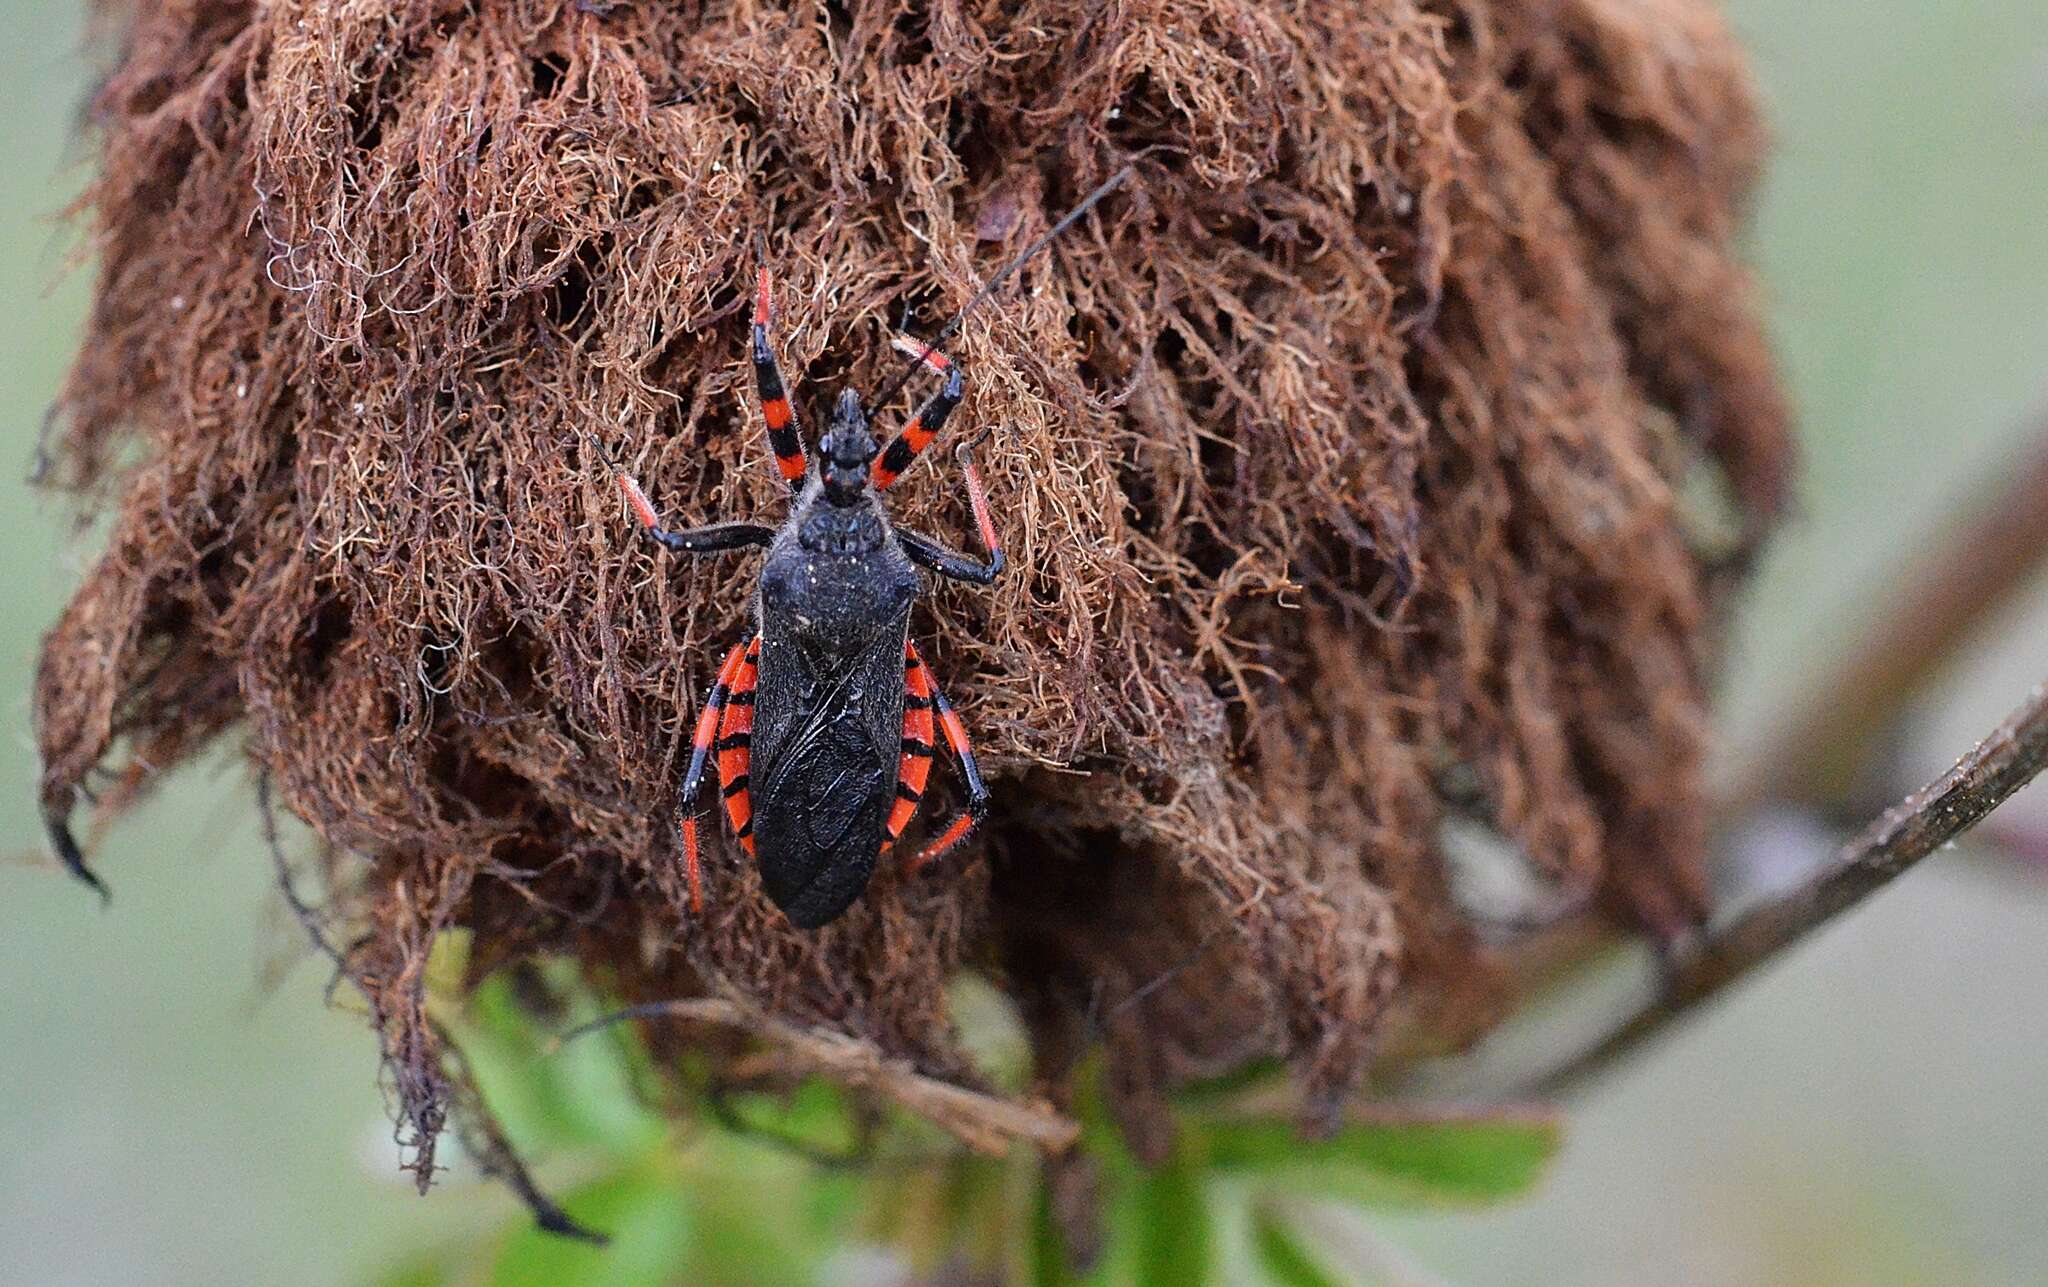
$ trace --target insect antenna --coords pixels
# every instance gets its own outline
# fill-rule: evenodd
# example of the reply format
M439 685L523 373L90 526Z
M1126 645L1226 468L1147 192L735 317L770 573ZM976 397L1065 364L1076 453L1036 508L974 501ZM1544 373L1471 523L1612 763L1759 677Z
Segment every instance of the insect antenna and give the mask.
M917 341L918 349L901 371L868 405L878 408L886 404L939 346L957 330L971 310L1002 286L1007 279L1088 213L1091 209L1130 177L1134 168L1127 163L1085 197L1069 212L980 287L940 330L928 339Z

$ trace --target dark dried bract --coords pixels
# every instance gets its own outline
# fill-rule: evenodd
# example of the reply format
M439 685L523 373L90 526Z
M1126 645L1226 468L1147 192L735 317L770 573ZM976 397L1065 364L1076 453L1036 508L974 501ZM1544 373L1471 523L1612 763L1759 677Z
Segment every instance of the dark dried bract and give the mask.
M975 1080L949 1033L940 983L961 967L986 970L1019 999L1050 1073L1098 1037L1110 1048L1119 1115L1152 1148L1160 1091L1261 1055L1286 1058L1320 1105L1353 1090L1392 1014L1441 1035L1483 1024L1498 971L1452 902L1436 834L1448 807L1478 815L1556 883L1666 930L1699 911L1706 675L1728 559L1698 546L1676 499L1709 472L1758 539L1786 488L1785 418L1731 239L1762 144L1742 67L1717 15L1697 0L1335 4L1205 0L629 4L193 2L116 5L122 56L94 104L104 155L89 205L101 269L95 314L63 403L57 478L118 509L110 546L46 642L36 699L46 802L63 809L95 774L113 807L226 733L331 848L332 914L409 1097L446 1098L419 973L436 933L472 929L474 975L540 955L568 956L625 1001L725 994L803 1031L841 1031L927 1076ZM953 349L974 378L962 432L997 424L983 456L1017 574L993 592L940 587L915 625L930 661L977 730L999 794L984 858L911 882L884 870L848 917L815 935L790 928L728 845L711 851L708 917L685 915L668 819L694 704L746 614L750 559L666 561L641 548L584 439L601 430L679 523L777 514L778 492L747 409L740 297L758 238L780 266L784 353L817 419L835 385L894 373L885 337L906 306L933 320L1126 158L1137 176L963 329ZM959 488L930 474L901 489L906 521L965 535ZM407 1118L430 1135L437 1106L407 1103Z

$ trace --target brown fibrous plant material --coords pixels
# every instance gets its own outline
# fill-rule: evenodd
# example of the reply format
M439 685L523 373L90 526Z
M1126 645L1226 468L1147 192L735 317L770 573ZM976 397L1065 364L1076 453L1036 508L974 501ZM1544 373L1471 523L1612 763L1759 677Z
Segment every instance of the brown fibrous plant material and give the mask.
M468 931L468 983L540 960L571 960L601 993L629 1004L707 999L761 1022L649 1029L737 1064L788 1031L860 1044L859 1066L988 1090L947 1021L945 983L979 971L1017 1000L1050 1096L1085 1047L1106 1046L1113 1106L1142 1153L1162 1149L1172 1088L1267 1057L1287 1063L1314 1118L1356 1093L1391 1032L1456 1042L1494 1017L1503 967L1456 897L1439 833L1452 815L1495 832L1542 881L1667 935L1701 915L1707 689L1729 590L1785 500L1790 452L1784 411L1734 242L1763 144L1741 58L1703 0L1323 4L1220 0L646 4L139 0L102 6L119 53L91 108L101 155L87 210L99 289L50 444L49 480L114 513L109 546L46 641L35 696L46 808L67 813L87 788L108 815L212 742L231 737L322 846L328 940L365 995L421 1158L457 1095L425 976L436 937ZM974 851L914 880L885 863L862 903L819 933L789 927L727 837L709 849L705 914L689 913L670 819L695 705L750 614L751 558L676 559L644 546L608 485L593 435L638 474L675 524L779 516L783 502L749 398L742 303L758 245L779 276L779 344L811 425L838 386L886 381L897 320L933 326L1091 186L1127 162L1134 177L965 324L951 348L971 380L960 432L995 426L981 456L1014 569L990 589L937 586L914 616L915 638L976 735L997 807ZM951 457L934 451L892 496L898 517L928 531L970 531ZM1719 496L1719 533L1690 500Z

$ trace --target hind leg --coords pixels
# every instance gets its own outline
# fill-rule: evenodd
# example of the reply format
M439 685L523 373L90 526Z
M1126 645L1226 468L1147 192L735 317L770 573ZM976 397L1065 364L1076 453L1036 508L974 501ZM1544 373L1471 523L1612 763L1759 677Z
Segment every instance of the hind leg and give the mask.
M717 767L727 819L740 845L751 858L755 853L750 787L751 734L758 682L759 636L751 640L731 681L726 712L721 720L716 743Z
M892 848L916 812L926 786L935 752L935 720L932 681L913 644L906 641L904 716L896 793L881 847L884 855Z
M916 778L919 796L934 752L932 736L935 723L959 761L970 797L964 810L906 865L911 875L920 872L965 841L986 817L990 794L981 775L963 722L932 680L913 644L907 644L904 758L903 765L908 766L913 756L912 716L922 714L922 770ZM916 795L905 801L900 784L898 806L905 823L916 806ZM891 842L901 829L892 815Z
M722 721L729 709L735 681L755 641L749 640L736 645L727 656L697 722L692 741L692 754L676 807L692 913L701 916L703 908L701 870L697 824L698 799L705 776L706 766ZM722 777L724 765L722 753L719 768Z

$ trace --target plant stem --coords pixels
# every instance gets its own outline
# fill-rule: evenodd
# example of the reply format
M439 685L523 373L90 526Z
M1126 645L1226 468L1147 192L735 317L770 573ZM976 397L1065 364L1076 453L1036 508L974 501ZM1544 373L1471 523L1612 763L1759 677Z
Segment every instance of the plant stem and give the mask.
M621 1021L662 1018L737 1028L765 1040L805 1072L823 1073L845 1086L873 1090L920 1115L978 1152L999 1157L1019 1139L1056 1154L1072 1146L1079 1134L1079 1125L1046 1105L985 1094L918 1073L903 1061L887 1058L865 1042L837 1032L802 1027L779 1020L733 997L701 997L643 1004L616 1011L561 1035L558 1044Z
M1599 1075L1805 937L1973 826L2048 765L2048 682L2035 687L2025 704L1940 779L1894 806L1838 850L1831 862L1794 890L1761 904L1672 961L1663 992L1599 1041L1540 1078L1528 1091L1541 1096L1560 1093Z
M1724 802L1724 817L1745 817L1769 800L1824 806L1842 806L1865 778L1872 757L1905 708L1979 627L2021 588L2048 557L2048 412L2042 412L2023 454L2003 470L1983 501L1933 542L1933 549L1904 568L1861 640L1753 758Z

